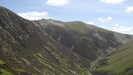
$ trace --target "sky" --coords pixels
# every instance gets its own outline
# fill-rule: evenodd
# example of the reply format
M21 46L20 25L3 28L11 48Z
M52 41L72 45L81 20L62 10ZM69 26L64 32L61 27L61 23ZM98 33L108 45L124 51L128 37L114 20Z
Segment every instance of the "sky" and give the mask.
M52 19L64 21L82 21L86 23L94 25L107 29L114 31L115 31L128 34L133 34L133 0L0 0L0 6L3 6L11 10L21 16L27 19L32 20L39 20L44 18L47 19Z

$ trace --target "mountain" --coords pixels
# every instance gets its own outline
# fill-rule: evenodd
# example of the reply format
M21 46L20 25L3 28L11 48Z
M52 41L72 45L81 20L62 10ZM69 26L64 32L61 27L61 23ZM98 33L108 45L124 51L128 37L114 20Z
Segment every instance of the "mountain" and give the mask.
M30 21L22 18L17 15L11 11L3 7L0 7L0 74L5 75L91 75L90 71L91 63L100 57L101 57L109 53L111 53L117 48L133 40L133 36L127 34L123 34L110 31L91 25L89 25L79 21L69 22L65 22L53 20L49 19L50 20L45 20L45 19L37 21Z
M129 42L131 43L127 43L126 45L122 45L121 47L117 49L113 52L109 54L108 54L102 58L98 60L96 64L95 63L95 68L97 69L93 70L94 74L95 75L133 75L133 60L132 62L133 58L132 59L133 55L133 42Z
M71 49L75 52L81 56L85 57L90 60L94 60L99 56L103 55L108 52L112 50L111 49L119 47L119 46L128 42L132 40L133 38L132 36L126 34L122 34L110 31L100 28L96 27L92 25L89 25L79 21L71 22L64 22L52 20L51 19L49 20L43 20L37 21L38 25L39 23L42 29L43 27L44 32L48 33L48 35L52 38L57 42L58 42L66 47Z

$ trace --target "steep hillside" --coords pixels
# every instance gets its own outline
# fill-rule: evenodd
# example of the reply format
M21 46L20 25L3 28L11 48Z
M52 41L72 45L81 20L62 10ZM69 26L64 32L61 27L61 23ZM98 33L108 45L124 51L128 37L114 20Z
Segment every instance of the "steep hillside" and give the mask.
M6 73L9 73L9 75L50 75L56 74L54 75L72 75L76 73L76 74L89 73L88 68L89 64L89 60L85 58L80 56L72 51L71 49L67 48L50 38L47 33L43 32L43 30L42 29L38 27L32 22L26 20L16 15L10 11L5 8L1 7L0 8L0 58L1 62L0 66L0 70L3 75L6 75Z
M95 64L96 69L94 73L94 75L133 75L133 42L129 43L125 45L122 45L120 48L116 49L117 50L107 55L101 59L97 61L96 66Z
M59 21L49 20L34 21L34 22L26 20L20 17L9 10L3 7L0 7L0 74L5 75L88 75L90 74L89 70L91 61L95 60L98 57L111 51L112 48L116 48L125 43L131 40L132 40L132 36L123 34L121 34L109 31L89 25L86 24L81 22L63 22Z
M52 20L51 19L49 20L41 20L36 22L39 24L40 24L44 31L44 32L48 33L48 35L52 38L57 42L58 42L68 48L70 48L75 52L81 56L88 58L90 60L94 60L99 56L101 56L109 52L114 48L116 48L120 46L120 45L125 43L128 42L133 39L133 37L129 35L117 33L93 26L94 25L89 25L82 22L77 21L73 22L64 22Z

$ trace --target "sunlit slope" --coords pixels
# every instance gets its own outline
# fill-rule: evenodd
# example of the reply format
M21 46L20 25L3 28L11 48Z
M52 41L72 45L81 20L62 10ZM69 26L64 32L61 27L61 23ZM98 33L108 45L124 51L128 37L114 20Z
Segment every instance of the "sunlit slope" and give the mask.
M105 57L100 60L99 61L96 65L98 65L95 67L97 67L96 71L94 75L133 75L133 42L131 43L127 43L129 44L124 45L117 49L117 51L115 51L112 53L108 55L106 56L108 57Z

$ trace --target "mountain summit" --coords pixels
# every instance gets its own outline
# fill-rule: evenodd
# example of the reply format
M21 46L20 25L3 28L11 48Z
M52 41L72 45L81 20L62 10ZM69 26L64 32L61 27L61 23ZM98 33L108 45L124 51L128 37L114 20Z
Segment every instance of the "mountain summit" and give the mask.
M45 19L37 21L30 21L22 18L17 15L11 11L3 7L0 7L0 75L53 75L91 75L90 70L91 65L90 64L98 58L112 52L116 48L129 42L133 40L133 37L130 35L118 33L110 31L90 25L86 24L82 22L74 21L76 22L64 22L53 20L45 20Z

